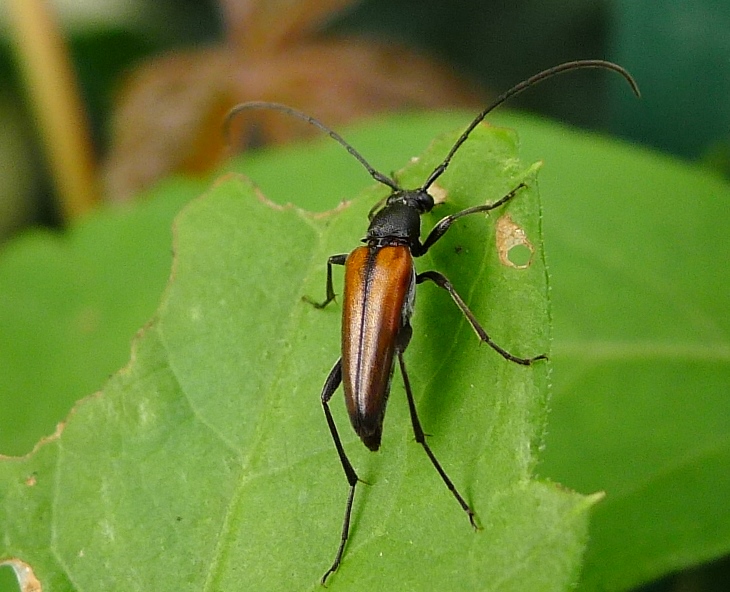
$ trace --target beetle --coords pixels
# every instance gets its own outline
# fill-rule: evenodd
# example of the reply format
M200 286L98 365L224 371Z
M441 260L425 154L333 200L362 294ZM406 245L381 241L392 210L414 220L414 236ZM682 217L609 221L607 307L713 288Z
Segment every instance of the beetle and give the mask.
M326 378L321 395L321 401L328 426L349 486L339 545L333 562L321 579L322 585L340 565L347 542L356 486L360 480L343 447L329 404L338 387L342 384L347 411L353 428L368 449L377 452L381 443L383 421L396 359L403 379L415 440L420 444L443 481L467 515L472 527L478 528L474 511L459 492L428 445L417 412L403 356L412 335L410 320L414 305L416 285L429 281L446 290L480 339L508 361L526 366L548 358L545 354L528 357L519 357L505 350L492 340L448 279L438 271L415 272L414 259L427 253L449 229L455 221L463 217L496 209L513 199L526 184L521 183L495 202L468 208L442 218L421 242L421 216L434 208L435 201L429 190L437 179L446 171L453 157L475 128L493 110L507 100L534 85L558 74L578 69L597 68L615 71L628 82L635 94L639 96L637 84L629 73L619 65L603 60L578 60L564 63L541 72L521 82L504 93L476 116L456 141L444 159L417 189L404 189L396 181L374 169L357 151L336 132L311 116L282 104L267 102L250 102L237 105L227 114L226 125L241 111L253 109L272 109L304 121L328 134L360 162L374 180L389 187L393 193L370 209L368 229L362 245L347 253L330 256L327 262L326 297L322 302L304 298L320 310L335 300L332 270L334 265L345 266L342 305L341 355Z

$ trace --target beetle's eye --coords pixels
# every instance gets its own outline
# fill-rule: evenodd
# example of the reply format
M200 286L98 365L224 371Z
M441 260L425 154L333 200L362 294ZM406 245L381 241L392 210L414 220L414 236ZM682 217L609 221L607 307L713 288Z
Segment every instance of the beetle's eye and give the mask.
M434 199L430 194L425 191L419 193L417 199L420 212L422 213L431 211L434 206Z

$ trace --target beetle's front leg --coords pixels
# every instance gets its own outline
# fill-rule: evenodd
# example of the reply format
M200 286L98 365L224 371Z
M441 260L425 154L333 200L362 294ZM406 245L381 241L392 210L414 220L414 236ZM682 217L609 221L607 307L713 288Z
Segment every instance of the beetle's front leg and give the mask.
M418 251L414 256L420 256L425 254L447 231L456 220L464 216L477 213L490 211L497 208L511 200L517 193L521 189L528 186L524 183L520 184L496 202L472 207L442 218L432 229Z
M344 265L349 254L345 254L332 255L328 258L327 265L326 299L322 302L318 302L307 296L303 296L302 299L319 309L323 309L331 302L335 299L335 295L333 287L332 272L332 265Z

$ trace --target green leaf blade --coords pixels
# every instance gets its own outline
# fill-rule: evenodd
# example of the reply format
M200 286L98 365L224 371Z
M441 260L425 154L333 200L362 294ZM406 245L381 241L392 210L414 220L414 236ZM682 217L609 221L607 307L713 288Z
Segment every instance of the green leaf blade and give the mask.
M151 581L161 590L314 589L336 551L347 486L316 396L338 353L339 305L319 312L301 301L301 296L323 293L326 254L351 250L364 232L367 211L383 190L371 190L335 215L319 218L263 201L247 182L228 177L187 208L176 224L176 263L157 318L140 335L129 366L114 377L101 393L79 404L60 437L52 508L53 536L49 544L72 583L67 589L148 589ZM395 374L381 453L368 453L350 430L339 392L332 406L346 448L361 477L372 484L358 487L351 537L340 570L330 578L331 588L415 589L562 590L575 581L586 532L588 500L530 479L544 429L548 364L525 368L510 363L479 343L446 294L431 287L420 291L414 323L416 334L406 356L422 421L436 455L479 515L484 530L475 533L412 436L402 385ZM441 181L450 201L426 221L426 225L452 210L497 199L525 178L531 186L503 210L459 222L420 265L445 271L496 341L520 356L543 354L548 346L546 287L533 171L517 162L513 134L482 128ZM495 256L494 222L507 211L537 248L528 269L510 268ZM423 177L453 140L453 135L441 140L402 177Z
M525 154L543 154L548 141L552 149L539 182L545 198L545 228L551 267L555 325L554 384L549 434L540 473L582 492L605 490L607 498L595 508L580 590L627 590L666 574L726 555L730 549L730 488L722 464L730 454L730 397L728 330L729 285L726 261L730 255L727 235L730 187L718 178L670 158L626 145L519 117L511 120L520 130ZM582 154L578 170L572 160L575 154Z

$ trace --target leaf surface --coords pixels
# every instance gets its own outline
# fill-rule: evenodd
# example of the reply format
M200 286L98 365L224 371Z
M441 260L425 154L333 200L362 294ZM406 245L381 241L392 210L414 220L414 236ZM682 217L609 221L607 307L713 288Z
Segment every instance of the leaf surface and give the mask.
M59 431L28 457L2 459L3 557L19 557L31 565L40 581L54 590L149 589L151 581L159 590L314 589L336 550L347 487L316 396L338 352L339 306L318 311L300 301L302 296L323 294L326 255L350 250L365 231L366 213L385 191L374 187L335 213L317 216L266 201L246 179L229 175L184 210L175 225L175 258L172 276L156 316L135 341L130 362L99 393L80 402ZM585 538L588 507L595 501L531 479L544 430L548 364L526 368L509 363L478 341L447 295L432 285L420 288L414 319L415 335L406 356L421 418L435 453L469 502L476 508L483 531L472 532L467 520L412 437L403 389L396 372L381 453L369 453L351 432L339 394L332 403L348 454L367 485L358 488L351 536L341 568L328 582L331 589L400 589L563 590L576 578ZM518 356L534 355L548 350L547 300L534 169L517 160L515 135L505 130L480 128L439 182L449 201L424 221L427 226L448 212L499 198L524 179L530 187L490 217L474 216L461 220L419 265L446 273L495 340ZM530 265L522 270L500 263L495 247L494 222L507 211L537 248ZM444 155L455 135L437 140L423 157L398 175L404 185L417 185Z
M545 198L545 229L555 324L553 355L554 383L549 434L540 473L584 493L605 490L606 496L593 515L581 590L614 591L631 589L640 584L730 552L730 343L730 288L728 228L730 224L730 186L719 178L670 158L577 132L561 142L558 125L533 126L528 119L512 122L520 131L524 155L544 154L545 167L539 183Z

